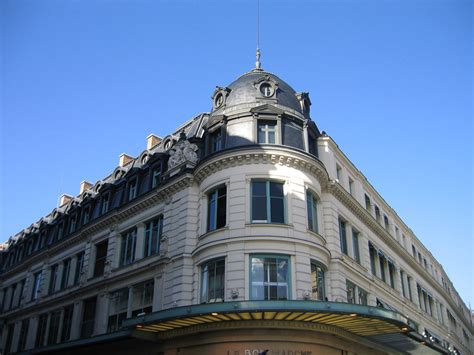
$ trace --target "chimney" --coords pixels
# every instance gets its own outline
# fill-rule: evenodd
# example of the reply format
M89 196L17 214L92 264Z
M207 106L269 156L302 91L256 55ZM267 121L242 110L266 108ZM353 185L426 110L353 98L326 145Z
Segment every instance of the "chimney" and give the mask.
M78 194L82 194L85 190L90 189L93 185L89 182L84 180L84 181L81 182L80 187L80 193Z
M151 134L147 136L147 150L149 150L156 146L157 145L162 141L162 138L153 134Z
M68 203L68 202L72 200L72 196L66 194L62 194L60 197L59 207L61 207Z
M133 161L134 158L124 153L122 153L119 157L119 166L122 167L126 165L132 161Z

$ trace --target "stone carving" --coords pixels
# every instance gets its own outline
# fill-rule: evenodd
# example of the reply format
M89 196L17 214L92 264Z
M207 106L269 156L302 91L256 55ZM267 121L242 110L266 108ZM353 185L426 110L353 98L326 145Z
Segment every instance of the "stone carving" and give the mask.
M187 140L183 140L178 142L171 148L169 153L170 157L168 161L168 169L171 169L185 162L197 163L198 157L197 153L198 147L194 144L191 143Z

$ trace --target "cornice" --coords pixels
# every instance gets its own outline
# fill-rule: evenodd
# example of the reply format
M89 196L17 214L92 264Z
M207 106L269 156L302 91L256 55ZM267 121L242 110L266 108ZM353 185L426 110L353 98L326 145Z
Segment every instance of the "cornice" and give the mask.
M193 182L193 178L191 174L185 173L178 178L168 183L158 190L146 194L140 197L134 202L125 206L94 221L80 230L74 235L68 237L48 247L39 253L27 259L19 265L3 272L0 276L0 280L4 280L20 272L25 271L35 263L46 260L60 252L74 245L81 243L93 234L110 228L124 220L138 214L145 209L162 201L166 201L174 194L187 187L191 186Z
M259 164L282 165L294 168L298 170L306 172L316 177L323 187L328 181L328 174L322 162L311 156L295 150L277 146L253 146L227 152L225 151L208 160L204 160L196 169L194 175L197 182L201 182L207 177L217 172L228 168L247 165Z
M450 305L452 310L456 313L458 317L469 330L473 333L474 329L465 318L464 314L459 311L458 306L442 286L415 260L411 256L375 219L367 210L356 201L354 197L347 192L340 184L335 181L332 181L326 185L327 191L332 194L359 218L379 237L389 246L390 250L398 255L403 257L403 260L413 268L423 279L426 282L435 289L444 299Z

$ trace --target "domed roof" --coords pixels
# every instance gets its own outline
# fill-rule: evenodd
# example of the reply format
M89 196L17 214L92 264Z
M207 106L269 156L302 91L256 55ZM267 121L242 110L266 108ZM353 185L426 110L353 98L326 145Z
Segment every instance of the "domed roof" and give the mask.
M275 75L265 71L257 69L244 74L227 87L231 90L226 100L226 106L228 107L243 104L262 102L262 97L258 91L258 83L265 81L270 81L274 83L277 88L275 93L276 99L276 104L288 107L300 113L303 113L301 106L296 96L295 90L284 81Z

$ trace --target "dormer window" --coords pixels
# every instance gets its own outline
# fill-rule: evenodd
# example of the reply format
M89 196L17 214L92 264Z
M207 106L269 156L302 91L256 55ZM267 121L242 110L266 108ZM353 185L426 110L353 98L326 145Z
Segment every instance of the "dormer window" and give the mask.
M69 224L69 233L72 233L76 231L76 215L72 215L74 216L71 216Z
M108 193L102 196L101 207L101 213L102 215L108 212L109 208L109 200L110 196Z
M137 197L137 178L135 178L130 181L129 180L128 189L128 201L130 201Z
M216 110L224 106L227 97L231 90L228 88L223 88L218 86L214 92L212 96L213 102L213 110Z
M154 188L158 186L161 180L162 168L162 164L160 163L159 165L153 168L152 173L152 188Z
M62 222L58 224L57 231L57 240L61 240L63 238L64 232L64 223Z
M222 105L224 100L223 95L224 94L220 93L215 97L214 104L215 108L220 108Z
M260 85L260 91L264 97L270 97L272 96L274 92L274 88L268 83L264 83Z
M221 129L217 129L217 130L211 133L209 137L210 141L210 153L213 153L221 150L222 148L222 136Z
M90 219L90 206L88 206L84 208L83 213L82 224L84 225L88 223Z

